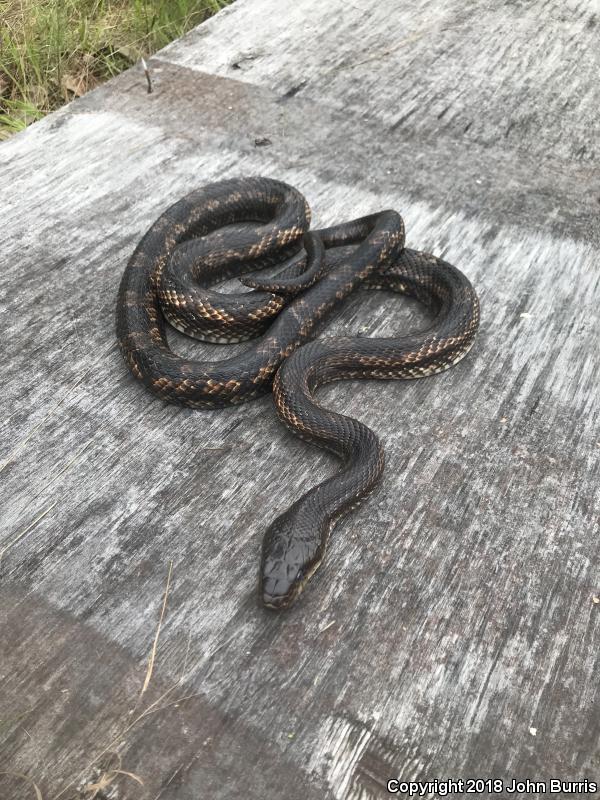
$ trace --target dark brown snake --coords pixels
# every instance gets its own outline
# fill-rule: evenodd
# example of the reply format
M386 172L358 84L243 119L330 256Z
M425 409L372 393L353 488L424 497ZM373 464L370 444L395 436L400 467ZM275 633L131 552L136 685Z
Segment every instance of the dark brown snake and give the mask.
M381 479L385 456L377 436L362 423L319 406L313 397L321 385L346 378L413 379L438 373L457 363L471 348L479 323L479 301L468 279L453 266L431 255L404 248L404 227L400 215L390 210L310 233L310 210L303 196L291 186L265 177L224 180L194 191L167 209L148 230L130 259L121 282L117 305L117 336L123 356L132 373L161 399L195 408L213 408L242 403L272 390L278 416L292 431L311 442L334 452L343 462L340 472L307 492L269 526L263 541L260 583L262 602L270 608L284 608L293 602L322 561L329 536L335 522L366 496ZM434 322L424 331L391 338L335 337L312 340L329 313L362 283L417 298L434 312ZM192 360L176 355L167 344L164 318L181 331L207 341L238 341L256 337L245 353L219 362ZM273 278L254 276L243 281L254 290L236 295L217 293L208 287L231 276L285 262L285 268Z

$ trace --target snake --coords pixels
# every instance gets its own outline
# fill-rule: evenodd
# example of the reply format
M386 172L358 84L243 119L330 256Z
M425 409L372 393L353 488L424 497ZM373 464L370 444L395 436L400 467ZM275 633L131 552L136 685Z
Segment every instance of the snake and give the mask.
M295 188L271 177L227 178L196 189L167 208L150 227L131 255L121 279L116 306L116 331L120 350L131 373L151 392L164 401L200 410L235 406L271 392L279 419L302 439L334 453L341 460L339 472L310 489L268 525L262 543L258 592L264 607L280 610L292 606L324 559L331 532L339 520L359 505L380 482L384 468L384 449L377 435L362 422L322 407L315 398L320 387L333 381L365 379L408 380L434 375L458 363L471 350L479 325L479 301L472 284L460 270L438 257L405 247L404 221L396 211L389 209L317 230L310 230L311 210L304 196ZM317 337L334 310L361 285L414 297L429 309L433 317L427 329L382 339L357 336ZM167 339L168 325L194 338L211 342L249 342L244 353L217 361L186 358L174 352ZM214 286L237 275L246 288L238 293L219 292Z

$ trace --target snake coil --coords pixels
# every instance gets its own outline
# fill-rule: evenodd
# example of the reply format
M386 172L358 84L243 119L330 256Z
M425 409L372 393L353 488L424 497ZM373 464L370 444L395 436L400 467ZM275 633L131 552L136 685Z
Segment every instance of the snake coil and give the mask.
M277 609L291 605L322 561L330 533L337 520L361 501L378 483L384 467L383 449L376 435L362 423L319 406L314 396L319 387L337 379L413 379L441 372L459 361L471 349L479 323L479 301L468 279L456 268L434 256L405 248L402 217L390 210L310 233L310 210L302 194L284 183L266 178L242 178L221 181L196 190L168 208L153 224L137 246L125 270L117 299L117 336L123 357L134 376L161 399L194 408L215 408L245 402L272 390L278 416L291 430L310 441L335 453L343 462L340 472L307 492L268 527L262 547L260 592L264 605ZM361 284L385 288L418 299L435 313L429 329L393 338L373 339L358 337L314 338L331 311ZM253 339L245 353L219 362L186 359L171 351L166 338L165 319L180 331L205 341L232 342ZM242 280L252 291L236 294L222 294L210 287L227 278L286 262L275 277L251 276Z

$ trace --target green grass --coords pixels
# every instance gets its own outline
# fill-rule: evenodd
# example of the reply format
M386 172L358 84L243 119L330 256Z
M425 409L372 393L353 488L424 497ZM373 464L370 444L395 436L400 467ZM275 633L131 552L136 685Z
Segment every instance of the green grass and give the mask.
M158 50L228 4L232 0L0 0L0 141L67 102Z

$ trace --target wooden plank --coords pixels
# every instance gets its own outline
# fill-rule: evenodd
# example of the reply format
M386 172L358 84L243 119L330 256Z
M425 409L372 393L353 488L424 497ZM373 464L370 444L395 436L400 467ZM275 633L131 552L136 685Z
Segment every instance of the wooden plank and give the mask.
M3 498L0 624L0 768L28 773L52 799L72 780L75 786L99 780L108 750L118 750L123 768L144 780L113 776L124 798L384 797L386 778L599 778L597 701L599 455L598 416L598 138L591 111L597 98L591 5L541 3L479 14L463 1L382 13L383 4L360 2L335 13L327 4L240 0L152 61L155 93L146 95L143 75L133 70L1 145L4 363L1 421ZM287 180L306 194L319 226L389 206L404 213L410 244L442 254L463 269L481 293L482 332L470 357L444 376L407 384L346 383L324 389L321 401L367 422L385 440L388 468L380 492L336 530L327 561L297 607L278 617L257 606L256 589L259 543L268 521L335 466L334 459L299 442L278 424L269 398L233 410L199 413L162 405L130 378L114 346L114 303L122 269L144 230L168 204L201 183L238 174L265 174ZM424 321L425 315L409 302L362 291L327 329L383 335ZM174 572L149 691L140 699L171 561ZM27 787L14 778L0 778L1 797L22 798ZM232 349L197 345L172 336L180 351L222 354ZM122 732L169 689L156 711ZM293 37L293 21L311 23L306 35ZM445 95L454 105L436 123ZM499 122L518 119L507 137ZM331 72L355 56L362 64ZM547 58L537 48L545 35Z
M533 3L510 2L485 6L460 0L441 0L434 4L421 0L411 4L395 4L392 13L388 3L332 1L325 10L319 0L308 0L282 8L275 0L255 0L230 8L164 50L162 55L182 65L267 87L283 96L310 97L346 113L377 120L381 126L427 140L447 135L460 140L465 147L474 142L535 153L541 159L553 154L588 165L598 159L597 110L600 100L600 86L591 78L600 65L598 46L599 0L583 3L578 0L539 0Z

